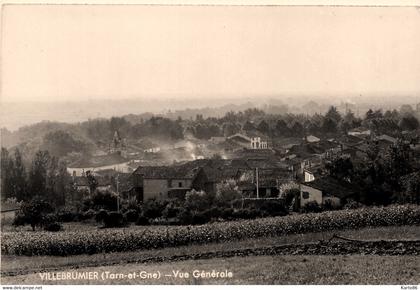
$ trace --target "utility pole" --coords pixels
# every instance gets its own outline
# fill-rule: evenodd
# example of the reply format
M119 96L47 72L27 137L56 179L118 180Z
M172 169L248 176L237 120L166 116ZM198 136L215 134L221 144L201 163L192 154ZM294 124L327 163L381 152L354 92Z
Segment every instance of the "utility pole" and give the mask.
M256 187L257 199L259 199L259 181L258 166L256 169Z

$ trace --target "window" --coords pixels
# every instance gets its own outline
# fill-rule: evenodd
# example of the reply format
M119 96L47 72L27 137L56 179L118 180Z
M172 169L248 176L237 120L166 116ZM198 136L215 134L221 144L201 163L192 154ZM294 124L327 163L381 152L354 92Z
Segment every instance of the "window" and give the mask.
M182 182L179 182L178 184L178 188L179 186L181 189L182 185Z
M309 197L309 192L303 191L302 194L302 198L304 199L308 199Z

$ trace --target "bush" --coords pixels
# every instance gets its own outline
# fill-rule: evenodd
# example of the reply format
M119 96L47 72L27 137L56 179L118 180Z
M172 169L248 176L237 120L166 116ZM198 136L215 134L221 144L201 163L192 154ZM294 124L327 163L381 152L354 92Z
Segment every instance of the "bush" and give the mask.
M259 210L267 213L267 215L272 216L283 216L288 214L288 210L287 210L283 201L279 200L264 200L259 207Z
M44 226L44 230L54 232L61 231L62 229L62 225L60 223L56 222L51 222L53 223L49 223Z
M40 198L36 197L29 202L26 202L22 204L20 209L13 223L13 224L17 226L21 225L30 224L34 232L37 226L42 226L45 216L53 211L53 207L47 202Z
M332 210L337 210L343 208L339 205L334 205L332 201L328 199L329 200L327 200L323 203L321 207L322 211L327 210L325 211Z
M361 203L351 199L350 200L346 200L348 201L343 205L343 209L355 209L364 207L365 206Z
M204 224L209 222L211 218L209 212L210 211L201 211L203 212L198 212L192 213L191 218L191 224L195 225Z
M150 199L144 203L142 207L142 211L144 216L150 219L154 219L162 216L162 213L169 201L161 200Z
M78 220L81 221L89 220L95 217L96 215L96 211L92 209L90 209L88 210L83 212L78 215Z
M85 211L90 209L97 210L104 209L109 211L113 211L117 210L117 196L115 193L108 191L101 191L97 190L93 196L88 198L84 200L84 209Z
M213 201L213 197L205 192L203 191L197 191L193 189L193 190L187 192L185 196L185 206L189 209L195 211L202 211L208 209L210 205L211 205Z
M244 209L240 209L233 212L233 217L236 219L253 219L258 217L261 216L261 212L255 209L250 208L246 208Z
M191 224L192 222L192 215L190 211L184 208L182 208L178 213L177 218L180 224L185 225Z
M302 211L306 213L318 213L322 211L322 209L320 205L315 201L310 201L303 206Z
M104 223L105 220L108 216L108 211L107 211L103 209L102 209L96 213L95 216L95 221L98 223Z
M149 225L150 223L148 218L143 215L140 215L136 221L135 224L138 225Z
M222 205L230 204L235 200L241 199L242 197L241 193L235 180L234 179L230 179L225 181L224 181L216 185L216 198L217 204Z
M46 224L50 224L55 223L58 221L58 218L56 214L51 213L49 214L48 214L44 216L43 217L41 222L44 227Z
M221 217L222 213L222 209L219 209L221 208L215 206L215 207L210 208L209 210L209 214L212 219L216 219L220 217Z
M15 217L13 221L12 225L16 227L19 226L24 226L26 223L26 219L24 215L22 214L24 213L18 212Z
M136 222L139 216L139 215L138 211L134 209L132 209L128 210L128 211L124 213L125 218L127 221L128 222Z
M178 203L173 202L169 202L166 206L162 213L162 217L166 219L175 218L181 210L182 209L181 207L176 204Z
M65 209L64 209L57 212L58 221L61 222L73 222L77 220L78 216L78 214L69 210Z
M231 208L226 208L224 209L223 209L221 213L221 217L225 220L229 220L232 219L234 210Z
M127 222L122 213L111 211L113 212L108 212L104 217L103 224L104 222L104 227L108 228L117 227L122 227L127 225Z

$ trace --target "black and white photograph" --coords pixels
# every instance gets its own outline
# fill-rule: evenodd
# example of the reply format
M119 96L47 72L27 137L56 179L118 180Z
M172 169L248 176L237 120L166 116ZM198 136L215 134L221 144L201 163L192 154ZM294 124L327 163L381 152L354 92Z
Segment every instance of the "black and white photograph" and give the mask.
M340 285L387 285L396 290L419 290L420 278L420 3L407 5L337 5L213 4L206 2L200 4L31 4L5 3L1 5L1 114L0 118L1 162L1 289L58 289L62 285L89 285L98 289L106 285L289 285L327 285L334 288Z

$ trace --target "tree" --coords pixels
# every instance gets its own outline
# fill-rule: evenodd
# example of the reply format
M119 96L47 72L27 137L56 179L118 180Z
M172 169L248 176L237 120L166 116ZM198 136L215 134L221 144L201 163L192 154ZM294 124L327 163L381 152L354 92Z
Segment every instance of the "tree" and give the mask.
M37 197L32 200L28 202L23 203L18 214L15 219L14 224L15 226L28 224L32 225L31 226L34 232L36 227L44 224L45 220L47 214L53 212L53 208L50 203L38 197Z
M87 171L86 173L86 177L88 181L90 192L93 193L96 191L98 184L98 182L91 172L92 171Z
M28 198L27 195L27 176L25 167L23 163L22 156L20 151L17 147L15 150L15 157L13 169L12 173L13 187L14 187L13 194L18 200L25 200Z
M341 116L336 107L332 106L331 106L327 112L325 116L326 119L330 119L332 120L337 124L342 120Z
M342 181L346 181L348 182L352 179L353 175L353 169L354 171L353 165L350 159L351 158L345 158L341 157L336 159L331 162L326 164L326 168L328 171L330 176Z
M371 141L370 143L369 141L367 148L366 153L370 161L372 162L376 160L379 154L379 150L380 150L378 143L376 142Z
M242 128L245 131L252 131L256 129L254 125L254 124L249 121L246 121Z
M409 149L410 151L409 145L405 144L399 141L397 144L389 147L384 157L384 163L385 177L387 181L395 190L399 190L400 186L399 181L402 176L407 174L411 171L411 167L409 157Z
M110 120L109 124L110 128L110 138L114 133L116 131L122 133L125 135L127 134L131 126L130 125L130 124L125 118L121 117L112 117Z
M293 136L297 137L301 137L304 136L304 128L302 124L300 122L296 121L292 126L290 130L291 130Z
M416 203L420 203L420 172L415 172L408 175L401 177L400 182L401 186L403 189L403 193L407 196L409 201L412 202Z
M374 110L370 109L366 112L365 116L365 120L373 119L374 117L373 111Z
M398 120L400 118L399 113L395 108L394 110L390 111L391 110L387 110L384 114L384 118Z
M278 136L285 137L289 135L290 133L290 131L287 125L287 124L283 119L279 119L276 123L275 128L276 133Z
M337 125L336 121L330 118L325 118L323 123L322 126L322 131L325 133L333 133L337 132Z
M354 114L350 109L345 115L340 124L340 128L342 132L346 133L351 129L356 128L354 127L360 126L361 122L355 116Z
M7 149L2 147L1 150L1 173L0 171L1 177L1 183L0 187L3 195L4 194L1 199L9 198L13 197L13 174L12 174L14 166L14 162L13 161L11 157L10 159L9 153Z
M239 132L240 128L235 123L229 122L225 122L222 127L223 135L227 137L235 134Z
M410 131L415 130L419 128L419 120L415 117L412 115L404 115L406 116L402 117L398 125L402 130L406 130Z
M187 208L193 211L199 212L207 209L211 206L214 197L207 193L203 191L197 191L193 189L192 190L187 192L185 196L185 204Z
M41 196L45 197L46 193L46 189L47 173L50 163L51 158L48 151L41 151L41 150L36 153L32 163L29 175L29 191L32 196Z
M233 201L242 198L242 195L239 189L235 180L233 179L229 179L227 180L222 182L216 185L216 199L217 203L223 205L227 205L231 203Z
M80 140L77 140L71 135L67 132L60 130L56 131L50 132L44 136L44 142L42 146L44 150L46 150L53 156L61 157L71 152L86 152L88 149L88 144L87 144Z
M66 193L70 193L71 189L69 183L70 185L70 176L68 172L67 173L67 168L65 162L61 161L59 161L57 171L55 176L56 180L54 186L54 190L56 198L57 204L61 205L65 205L66 201Z
M261 133L268 134L269 134L270 128L268 123L264 120L263 120L258 124L257 129L257 130L261 132Z

